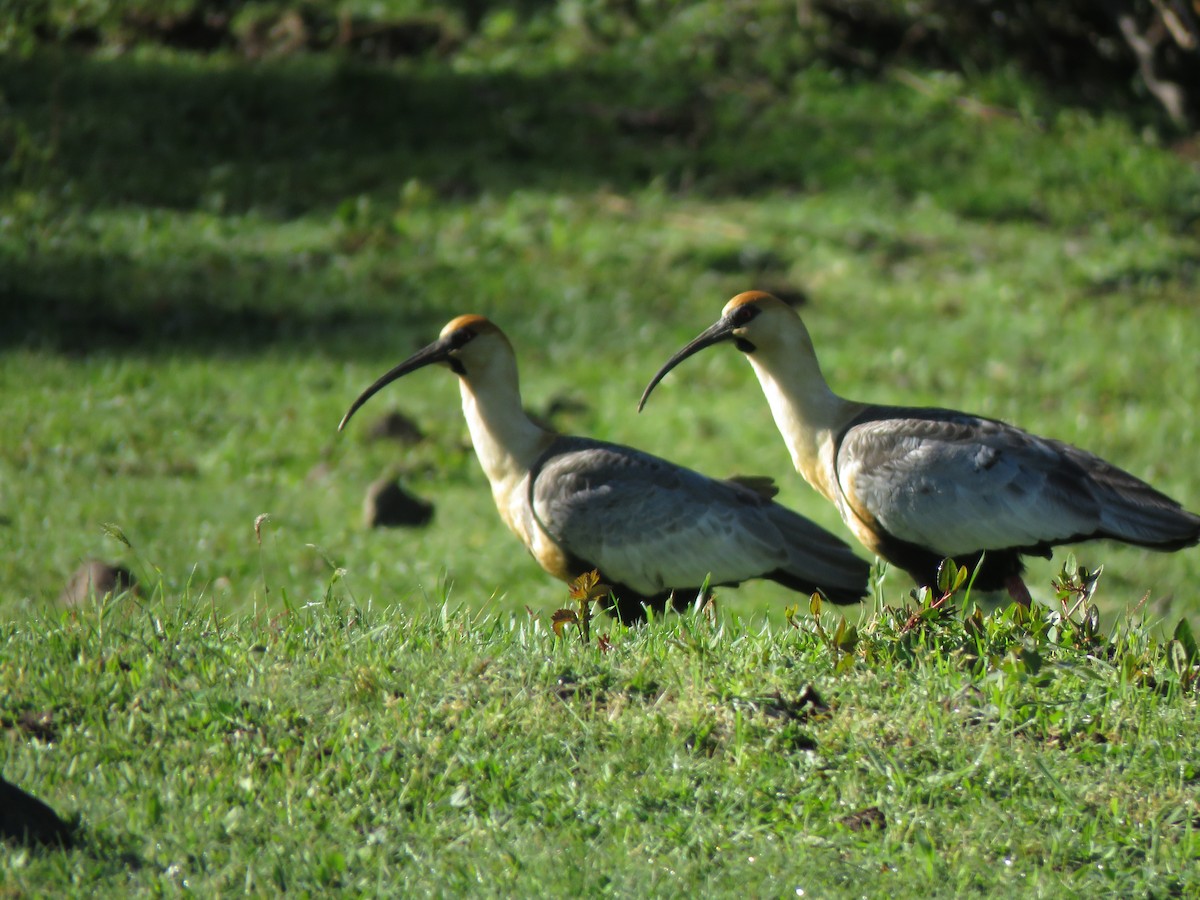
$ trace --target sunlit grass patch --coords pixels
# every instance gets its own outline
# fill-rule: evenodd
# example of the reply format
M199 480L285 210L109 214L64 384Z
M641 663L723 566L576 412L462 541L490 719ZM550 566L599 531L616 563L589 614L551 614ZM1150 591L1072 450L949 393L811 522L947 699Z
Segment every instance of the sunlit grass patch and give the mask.
M1166 881L1194 889L1195 805L1186 786L1194 776L1187 749L1195 740L1195 641L1160 642L1135 618L1104 631L1081 605L1071 618L1051 610L963 613L961 591L862 615L853 642L832 642L836 622L798 613L780 626L673 613L635 629L595 622L602 642L557 638L546 614L472 612L449 602L420 615L353 601L335 573L322 599L232 618L199 597L121 596L5 628L6 664L0 671L0 720L10 737L5 777L36 789L76 825L80 848L70 852L18 852L5 857L4 880L19 889L70 879L93 890L381 890L433 891L485 883L520 892L660 889L843 892L1005 891L1035 883L1054 893L1086 889L1135 893Z

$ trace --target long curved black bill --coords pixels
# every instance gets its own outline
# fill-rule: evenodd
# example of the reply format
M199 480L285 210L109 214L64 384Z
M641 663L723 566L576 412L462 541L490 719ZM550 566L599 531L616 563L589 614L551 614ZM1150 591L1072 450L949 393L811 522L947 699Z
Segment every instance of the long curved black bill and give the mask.
M453 348L448 340L439 339L416 353L386 373L360 394L347 411L338 426L338 432L342 431L354 413L381 389L399 378L416 370L435 363L445 361Z
M701 350L720 342L734 339L733 331L736 326L725 317L708 328L671 357L654 376L645 389L638 404L637 411L641 412L650 394L660 381L675 367L685 359Z

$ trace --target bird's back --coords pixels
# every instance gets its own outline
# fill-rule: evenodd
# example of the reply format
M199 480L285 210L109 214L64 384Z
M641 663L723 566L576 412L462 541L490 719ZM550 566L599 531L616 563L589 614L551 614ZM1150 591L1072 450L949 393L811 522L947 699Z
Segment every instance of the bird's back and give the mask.
M1041 552L1056 544L1095 538L1108 538L1163 549L1177 549L1200 540L1200 519L1142 480L1088 452L1060 441L1040 437L1000 421L944 409L875 407L847 426L837 448L837 478L851 508L877 521L891 536L949 555L977 550L1018 549Z
M531 469L528 507L537 524L570 554L599 568L608 576L645 593L699 585L708 574L714 584L733 584L758 576L816 586L851 603L864 595L869 567L838 538L745 485L711 478L642 451L590 439L564 437L556 440Z

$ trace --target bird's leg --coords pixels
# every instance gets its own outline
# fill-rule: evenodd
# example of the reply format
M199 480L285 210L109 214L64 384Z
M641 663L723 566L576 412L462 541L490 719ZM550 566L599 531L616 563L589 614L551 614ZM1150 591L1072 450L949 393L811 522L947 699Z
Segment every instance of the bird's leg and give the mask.
M1010 575L1005 582L1005 586L1013 600L1027 609L1031 606L1032 600L1031 596L1022 578L1018 575Z

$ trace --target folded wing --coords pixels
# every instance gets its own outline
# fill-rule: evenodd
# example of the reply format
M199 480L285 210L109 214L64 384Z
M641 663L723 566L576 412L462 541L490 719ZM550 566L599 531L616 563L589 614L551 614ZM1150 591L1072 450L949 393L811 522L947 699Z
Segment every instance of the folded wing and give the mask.
M843 541L738 482L719 481L630 448L582 439L563 439L532 469L530 491L531 507L540 527L568 553L599 568L605 576L648 595L672 589L698 586L708 574L713 584L734 584L750 578L785 576L857 598L865 592L868 568Z
M1092 538L1111 538L1166 550L1188 545L1200 539L1200 519L1137 478L1095 456L1064 443L1038 437L1004 423L950 411L890 409L867 414L846 429L837 452L837 479L849 506L862 517L871 516L890 536L948 555L1000 549L1045 550L1054 545Z

